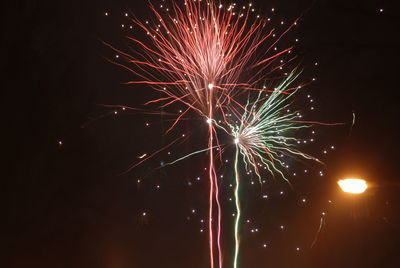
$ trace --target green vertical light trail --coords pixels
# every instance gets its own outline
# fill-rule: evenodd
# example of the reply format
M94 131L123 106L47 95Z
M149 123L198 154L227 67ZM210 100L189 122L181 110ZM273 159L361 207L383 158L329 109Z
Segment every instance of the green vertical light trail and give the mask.
M239 149L237 144L236 143L235 164L235 196L236 216L234 228L235 246L234 258L233 267L237 268L238 262L238 258L240 242L239 233L240 215L241 217L240 204L239 195L240 179L238 169Z

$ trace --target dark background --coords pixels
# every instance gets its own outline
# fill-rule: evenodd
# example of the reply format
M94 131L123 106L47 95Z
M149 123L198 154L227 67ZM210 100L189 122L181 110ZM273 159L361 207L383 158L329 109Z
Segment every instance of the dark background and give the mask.
M154 151L162 144L160 118L126 113L114 117L112 109L100 107L100 103L136 106L147 99L147 89L122 85L130 78L127 73L106 61L113 53L102 45L100 40L123 46L126 29L121 29L121 23L129 25L123 13L130 12L144 20L148 14L146 1L33 1L12 1L2 4L1 73L3 118L2 139L3 164L1 180L1 227L2 267L207 267L207 246L206 231L202 233L200 219L206 215L205 155L182 163L163 171L153 172L155 160L137 171L119 176L141 153ZM271 196L267 203L250 195L258 190L248 189L245 217L251 217L261 232L253 237L249 231L252 227L244 224L240 267L399 267L399 193L397 173L399 144L398 139L398 64L399 60L398 13L393 1L340 1L255 1L257 9L268 15L274 6L276 23L282 18L290 20L302 15L299 26L287 35L289 39L299 38L298 51L306 76L317 76L317 82L309 89L321 109L319 116L327 121L351 122L352 110L356 115L356 122L350 134L349 127L321 129L322 147L335 143L336 149L326 157L327 175L321 179L316 172L295 182L295 190L274 182L268 190ZM363 176L376 185L361 197L352 198L340 194L335 184L336 179L348 175ZM314 246L310 248L317 232L322 211L326 212L325 223ZM182 149L174 149L173 155L181 155L179 150L190 151L190 144ZM201 175L202 181L194 186L187 185ZM283 188L286 196L280 197L279 193ZM145 122L150 122L151 128L145 128ZM278 229L281 224L285 225L285 231ZM299 203L305 196L306 204Z

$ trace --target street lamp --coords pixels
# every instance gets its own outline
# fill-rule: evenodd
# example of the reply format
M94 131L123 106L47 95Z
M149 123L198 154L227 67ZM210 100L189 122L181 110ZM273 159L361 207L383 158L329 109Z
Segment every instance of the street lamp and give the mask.
M344 192L352 194L360 194L364 193L368 186L367 182L365 180L357 178L347 178L337 181L338 184L342 190Z

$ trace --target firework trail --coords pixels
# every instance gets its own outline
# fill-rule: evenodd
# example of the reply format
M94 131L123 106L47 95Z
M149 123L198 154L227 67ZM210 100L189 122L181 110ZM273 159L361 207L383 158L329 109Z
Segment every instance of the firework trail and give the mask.
M128 64L113 63L126 69L141 80L129 81L128 84L140 84L147 85L165 96L150 101L145 104L159 104L161 108L167 107L175 103L182 103L186 108L168 128L167 133L171 131L183 117L188 115L191 110L208 121L209 175L209 246L211 267L213 268L216 262L214 255L214 241L217 240L218 260L219 268L223 265L221 245L221 209L219 198L218 182L215 169L213 148L219 145L215 127L215 118L221 117L226 121L225 112L231 108L232 103L242 107L235 98L245 92L253 91L266 92L267 90L253 87L265 76L282 67L284 63L276 61L278 57L290 51L291 47L280 50L276 49L276 44L281 38L295 23L290 26L281 35L275 35L274 29L268 29L266 19L250 19L254 10L251 4L242 8L232 4L228 6L205 0L189 0L184 2L183 6L173 2L171 10L162 4L160 12L150 3L150 7L155 17L155 21L144 23L135 18L133 22L148 35L148 41L140 40L134 37L126 37L133 43L132 52L126 53L117 49L106 43L110 47L120 56L126 60ZM212 217L217 214L217 237L214 238ZM217 203L217 212L214 212L214 203ZM244 144L238 145L242 153Z
M353 128L355 124L356 119L356 115L354 109L352 112L352 121L349 132L348 137L350 137L352 133Z
M236 211L236 215L234 227L234 231L235 247L233 264L234 268L236 268L238 264L239 244L240 246L239 233L239 228L241 213L240 207L239 192L239 187L240 179L238 170L238 166L239 150L238 146L236 143L235 158L235 162L234 166L235 170L235 194L234 192Z
M311 248L313 248L316 243L318 239L318 237L322 229L325 224L325 213L322 213L320 219L320 223L317 231L313 241L311 245Z

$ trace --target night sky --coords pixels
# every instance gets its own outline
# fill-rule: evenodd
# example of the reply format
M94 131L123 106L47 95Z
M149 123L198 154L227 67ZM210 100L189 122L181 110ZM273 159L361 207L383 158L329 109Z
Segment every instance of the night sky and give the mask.
M2 267L97 267L102 268L149 267L198 268L209 267L206 223L207 215L207 156L203 154L163 169L156 169L161 162L172 160L206 144L206 126L199 116L184 122L169 136L162 135L170 122L158 115L145 115L102 106L106 104L139 107L155 94L146 86L130 86L123 83L133 79L132 75L107 61L116 54L100 41L109 42L119 48L127 48L128 41L123 37L131 33L125 11L145 21L150 15L145 0L121 1L32 1L3 2L1 45L2 103L4 123L2 130L3 165L1 179ZM240 267L400 267L400 224L399 212L400 182L397 176L399 143L398 138L398 64L399 60L398 13L393 1L324 1L260 1L253 1L260 14L273 17L272 24L278 27L281 20L291 21L301 16L298 26L285 36L283 43L292 44L296 38L297 63L304 69L303 78L316 77L316 82L306 88L303 95L312 94L317 111L310 115L319 120L329 122L346 122L345 126L316 128L319 140L312 150L321 156L324 149L334 146L322 159L326 164L323 177L315 170L292 179L293 189L282 181L271 179L267 186L268 198L262 198L259 187L246 181L242 196L244 220L250 219L250 223L243 223ZM374 186L361 196L353 197L340 193L335 180L350 175L361 176ZM193 133L193 140L166 151L128 173L123 173L145 153L151 153L183 133ZM233 209L226 200L225 223L226 237L225 248L228 268L232 247L229 218ZM225 197L229 197L229 179L233 166L228 162L224 168L221 186ZM356 116L354 128L350 128L353 110ZM317 233L323 211L324 225ZM298 170L304 170L301 164L296 164Z

